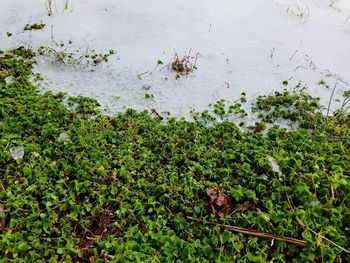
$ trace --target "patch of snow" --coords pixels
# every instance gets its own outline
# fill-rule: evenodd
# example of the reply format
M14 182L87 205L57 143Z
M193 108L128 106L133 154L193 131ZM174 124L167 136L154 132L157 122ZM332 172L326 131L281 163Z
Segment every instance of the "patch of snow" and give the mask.
M66 133L62 132L63 133L60 133L58 137L58 141L69 141L70 140L70 136Z
M282 175L282 173L279 166L276 162L274 158L271 156L267 156L268 159L272 168L273 172L277 173L278 175Z
M11 77L7 77L6 76L5 81L7 84L11 82L12 80L12 78Z
M17 160L15 161L22 159L24 155L24 148L22 147L16 147L18 148L14 148L10 149L10 152L14 160Z
M110 49L116 50L117 54L110 57L109 62L95 66L67 65L49 60L44 57L39 58L36 71L41 73L46 81L46 86L53 91L63 91L73 95L91 96L96 98L108 113L122 111L129 107L141 110L156 108L158 112L169 111L176 116L187 116L192 108L198 111L207 109L209 103L222 99L231 100L237 99L242 92L246 93L248 99L277 90L283 89L282 80L289 80L288 88L292 90L298 83L313 95L321 97L321 103L327 107L334 83L338 80L338 85L333 99L340 98L344 90L349 88L350 76L349 60L350 56L350 1L338 0L332 4L333 0L222 0L218 1L206 0L167 0L129 0L69 1L68 9L64 10L64 0L52 0L53 15L48 17L46 6L43 0L2 0L2 7L0 11L0 48L8 49L23 45L55 47L55 42L73 43L65 46L72 50L84 50L88 47L99 52L106 52ZM172 62L175 50L180 56L192 50L192 54L199 52L196 71L190 75L176 79L176 73L162 65L153 71L160 59L165 65ZM47 26L42 30L24 31L23 27L28 23L37 23L42 21ZM145 87L150 87L154 98L150 100L145 99ZM318 84L322 78L326 80L330 88ZM13 33L12 37L7 37L6 32Z

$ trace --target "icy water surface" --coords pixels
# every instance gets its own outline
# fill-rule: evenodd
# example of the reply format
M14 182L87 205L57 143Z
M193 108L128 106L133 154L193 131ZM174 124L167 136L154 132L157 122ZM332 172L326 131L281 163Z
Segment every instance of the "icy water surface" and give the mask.
M46 87L55 91L65 91L72 95L94 96L111 113L130 107L138 109L155 108L159 111L168 111L177 116L187 116L192 107L199 111L207 108L208 104L219 99L237 99L243 91L251 98L259 94L268 94L275 90L283 89L282 81L288 80L288 89L292 89L299 83L311 93L321 97L323 104L327 104L333 87L337 81L335 97L340 97L344 89L349 88L350 74L350 1L306 0L301 1L283 0L223 0L219 1L207 0L142 0L86 0L68 1L68 6L64 7L65 1L53 0L51 17L47 15L48 11L44 0L2 0L0 15L0 48L7 49L23 45L55 47L55 43L64 42L68 49L82 51L90 48L103 53L113 48L117 52L108 63L97 66L87 66L67 65L44 58L39 58L36 70L44 76ZM175 51L181 56L190 51L194 56L198 51L197 69L192 75L178 79L173 71L163 66L173 61ZM42 22L46 24L44 30L24 31L23 26L28 23ZM159 59L165 63L154 70ZM318 84L323 79L329 88ZM154 98L145 98L145 93L152 94ZM13 36L7 37L6 32L11 32Z

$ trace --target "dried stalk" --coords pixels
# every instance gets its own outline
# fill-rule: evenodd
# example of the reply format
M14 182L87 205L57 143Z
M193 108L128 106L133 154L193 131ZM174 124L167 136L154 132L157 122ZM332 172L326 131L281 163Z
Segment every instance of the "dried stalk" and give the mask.
M155 113L153 114L157 115L157 117L161 120L162 120L165 118L159 114L155 109L150 110L153 112L151 113Z
M280 236L268 233L260 232L253 230L243 228L229 225L221 224L210 222L206 224L218 226L227 230L229 230L235 232L259 237L272 239L287 242L285 243L290 243L299 246L304 247L306 243L306 241L288 237ZM186 218L191 221L200 222L204 224L204 222L197 218L196 218L188 216Z
M286 194L289 205L293 212L296 218L297 222L302 228L306 229L315 235L318 236L327 241L338 248L347 253L350 254L350 251L344 248L326 237L318 233L307 226L302 222L302 221L297 215L295 211L294 207L290 198L287 192Z
M51 16L53 14L52 7L52 0L47 0L46 2L46 6L48 14L48 16Z

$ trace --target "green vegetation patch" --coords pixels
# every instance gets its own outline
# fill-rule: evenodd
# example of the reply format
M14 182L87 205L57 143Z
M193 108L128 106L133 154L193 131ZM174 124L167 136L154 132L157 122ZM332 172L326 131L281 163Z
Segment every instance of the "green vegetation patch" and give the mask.
M99 114L96 101L87 97L68 98L69 110L63 104L67 99L66 94L47 92L41 95L30 81L35 54L24 47L0 55L0 262L267 262L349 262L350 232L350 130L350 117L342 109L333 116L326 117L319 112L318 100L299 92L294 93L284 92L256 99L255 109L261 119L257 126L240 128L225 117L231 114L245 115L238 102L227 109L222 101L214 105L214 113L194 113L195 121L164 119L150 113L131 110L113 117ZM234 232L220 225L234 226L304 241L304 247L282 241ZM299 128L288 130L273 124L284 118L299 124ZM216 122L215 114L222 118Z

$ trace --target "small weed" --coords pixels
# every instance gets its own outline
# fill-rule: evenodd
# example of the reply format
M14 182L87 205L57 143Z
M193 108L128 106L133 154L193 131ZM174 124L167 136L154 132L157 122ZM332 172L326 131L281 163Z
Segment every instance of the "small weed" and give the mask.
M337 4L337 0L330 0L329 5L331 7L333 7Z
M46 0L46 8L48 16L52 16L53 14L54 1L52 0ZM69 0L62 0L63 5L62 7L62 11L65 12L72 11L72 5L71 5ZM57 7L56 8L57 10Z
M24 30L25 31L36 30L40 30L44 28L45 26L45 24L41 22L42 23L27 24L25 25Z
M144 96L146 99L153 99L154 97L154 95L150 93L145 93Z
M156 65L154 69L150 72L145 72L151 74L161 65L164 64L162 60L158 60ZM139 74L138 76L140 76Z
M116 53L114 50L110 50L106 53L96 53L95 50L91 50L87 47L85 50L75 49L71 51L67 48L65 48L65 44L61 42L62 43L56 44L58 48L46 47L43 46L38 48L39 55L50 57L53 57L56 61L64 64L73 65L89 64L98 65L104 62L108 62L110 56ZM72 44L71 40L69 43Z
M343 94L343 98L344 98L340 109L344 112L346 113L348 112L350 108L349 103L350 105L350 90L345 90Z
M67 11L69 10L69 0L65 0L64 3L64 9L62 10Z
M321 79L318 84L327 87L325 88L329 88L329 86L327 80L323 79Z
M302 24L305 24L308 20L310 17L310 11L309 7L307 7L303 8L296 4L293 5L289 6L288 6L286 10L286 14L287 13L299 18Z

